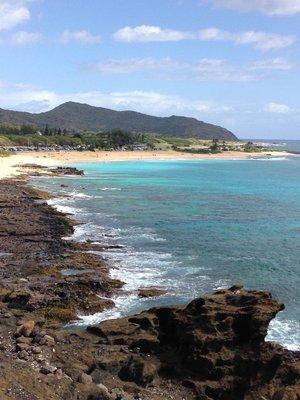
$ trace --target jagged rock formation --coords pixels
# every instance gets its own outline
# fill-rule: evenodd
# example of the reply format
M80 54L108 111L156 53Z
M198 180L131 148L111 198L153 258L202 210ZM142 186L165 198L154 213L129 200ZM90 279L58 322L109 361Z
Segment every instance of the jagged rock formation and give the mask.
M91 372L92 376L97 376L102 369L118 375L124 381L132 381L141 386L157 385L163 379L168 378L178 380L185 386L193 389L197 399L206 400L296 400L300 394L299 380L300 376L300 366L299 359L277 345L264 342L269 323L284 306L273 299L269 292L245 291L239 285L227 290L221 290L211 295L196 299L184 308L156 308L132 317L104 322L98 325L89 327L88 331L98 336L104 349Z

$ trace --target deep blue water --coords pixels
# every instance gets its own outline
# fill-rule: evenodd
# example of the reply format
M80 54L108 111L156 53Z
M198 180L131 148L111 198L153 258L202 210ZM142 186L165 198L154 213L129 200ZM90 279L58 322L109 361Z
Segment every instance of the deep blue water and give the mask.
M86 322L93 322L103 319L136 312L154 305L186 303L193 298L206 292L238 283L244 284L246 288L266 289L271 291L276 298L285 303L286 308L272 324L269 337L292 348L300 348L299 299L300 276L299 272L300 248L300 158L288 158L236 161L207 160L203 161L121 162L75 164L86 171L85 177L73 177L42 179L39 183L59 194L63 191L71 197L54 199L51 203L63 210L73 212L79 220L86 224L77 226L74 237L78 240L91 239L96 242L123 245L122 249L105 252L105 256L113 267L112 275L125 281L128 294L116 299L117 309L86 318ZM167 295L158 299L140 300L136 294L136 288L149 285L164 286L169 290ZM61 183L67 184L68 188L60 189Z

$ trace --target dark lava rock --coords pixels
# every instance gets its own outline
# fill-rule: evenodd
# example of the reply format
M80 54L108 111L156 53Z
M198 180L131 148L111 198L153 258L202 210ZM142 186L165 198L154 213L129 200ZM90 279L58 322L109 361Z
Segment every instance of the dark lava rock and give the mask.
M154 384L167 377L181 381L188 387L193 389L197 399L216 400L254 400L265 398L275 400L292 399L300 394L299 382L300 374L299 356L292 356L288 351L277 345L265 342L269 323L284 306L273 299L269 292L245 291L240 285L192 301L187 307L155 308L136 316L115 320L106 321L94 326L88 327L88 331L100 337L103 344L101 356L94 364L94 372L100 368L118 375L123 381L131 381L142 387ZM130 350L127 354L124 348Z
M82 170L78 170L77 168L71 167L56 167L58 168L51 169L51 172L58 175L84 175L84 171Z
M138 291L138 296L142 298L148 298L161 296L167 293L167 291L166 290L152 287L148 288L140 288Z

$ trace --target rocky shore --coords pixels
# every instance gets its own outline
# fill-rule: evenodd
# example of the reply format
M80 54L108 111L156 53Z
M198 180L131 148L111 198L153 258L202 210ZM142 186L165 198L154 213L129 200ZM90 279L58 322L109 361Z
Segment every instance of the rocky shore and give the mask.
M105 322L85 328L66 326L68 322L75 321L78 314L92 314L113 306L112 296L122 290L123 282L109 278L108 267L100 257L86 251L96 248L90 243L81 244L61 239L72 234L75 222L47 205L48 194L32 189L24 180L2 180L0 186L0 399L35 400L181 400L298 400L300 396L300 353L287 351L278 345L264 342L269 323L284 306L274 299L269 292L247 291L238 286L196 299L185 307L166 307L152 309L135 316ZM159 295L153 287L152 291L141 289L140 296ZM105 251L105 246L96 249ZM60 173L71 173L66 169Z

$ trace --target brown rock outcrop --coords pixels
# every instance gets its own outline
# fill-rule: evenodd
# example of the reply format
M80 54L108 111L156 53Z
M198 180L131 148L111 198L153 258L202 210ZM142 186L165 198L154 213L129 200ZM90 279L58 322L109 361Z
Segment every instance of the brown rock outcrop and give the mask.
M269 292L245 291L239 285L227 290L219 291L211 295L196 299L184 308L156 308L132 317L102 322L98 325L89 327L88 331L98 336L102 345L101 356L94 365L94 370L105 370L118 375L123 381L131 381L141 386L157 385L166 378L179 380L185 386L193 389L197 399L206 400L246 400L263 399L278 400L299 398L300 392L299 384L300 372L299 356L290 353L279 346L264 341L269 323L284 306L273 299Z

